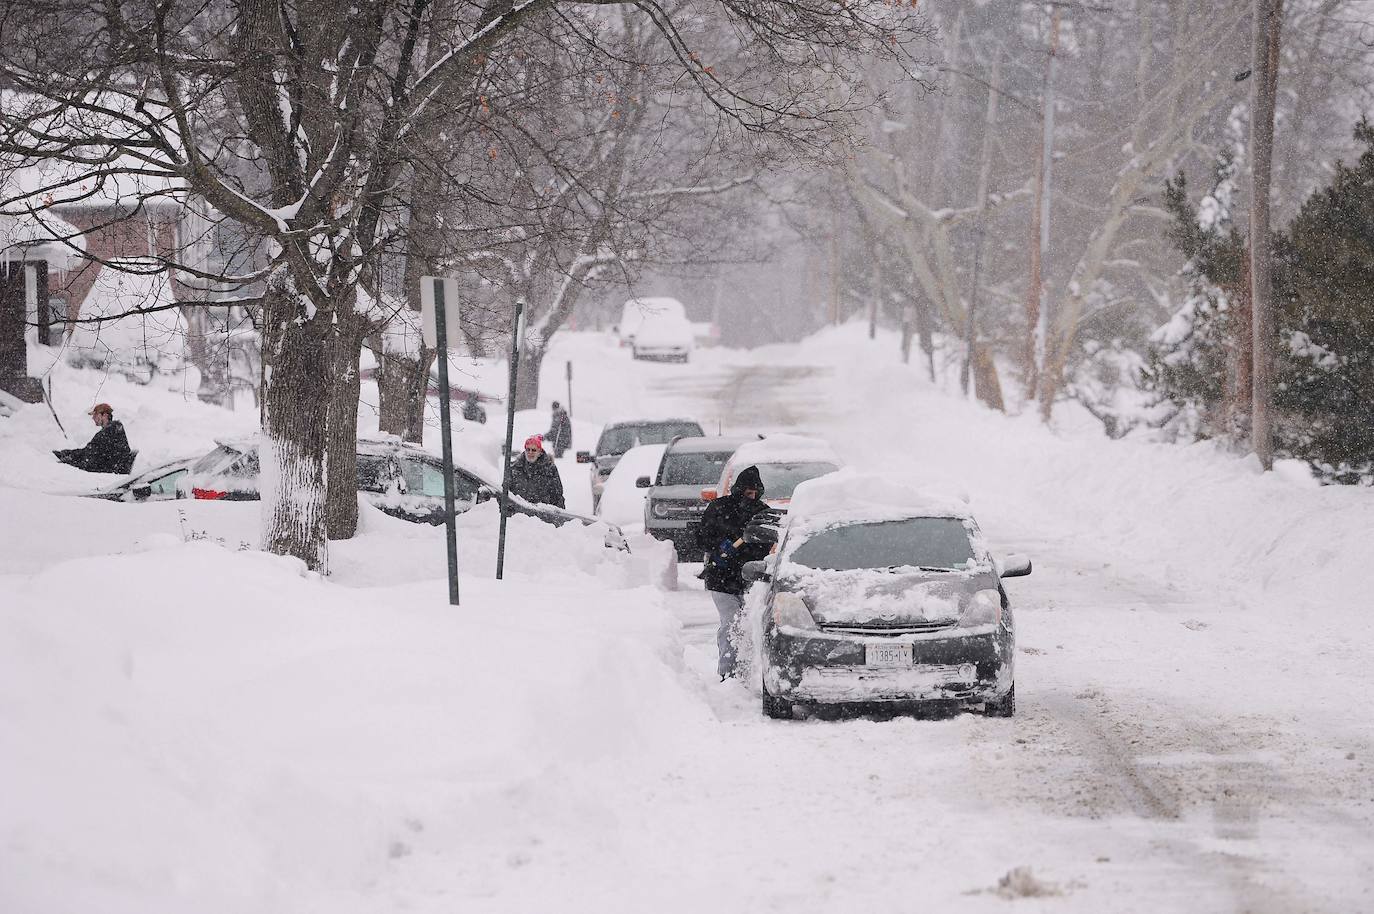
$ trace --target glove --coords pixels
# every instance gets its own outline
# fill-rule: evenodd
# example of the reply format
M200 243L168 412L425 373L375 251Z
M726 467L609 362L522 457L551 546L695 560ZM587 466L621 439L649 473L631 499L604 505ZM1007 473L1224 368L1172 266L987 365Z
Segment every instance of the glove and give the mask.
M722 540L711 560L711 564L718 568L726 568L733 560L738 553L738 550L735 542L727 538Z

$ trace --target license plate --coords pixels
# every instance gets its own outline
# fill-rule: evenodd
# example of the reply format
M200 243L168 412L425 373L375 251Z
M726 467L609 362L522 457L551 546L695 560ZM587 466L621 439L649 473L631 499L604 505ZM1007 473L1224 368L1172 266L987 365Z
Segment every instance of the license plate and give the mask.
M865 649L865 665L871 667L906 667L912 664L912 650L910 644L892 644L890 645L868 645Z

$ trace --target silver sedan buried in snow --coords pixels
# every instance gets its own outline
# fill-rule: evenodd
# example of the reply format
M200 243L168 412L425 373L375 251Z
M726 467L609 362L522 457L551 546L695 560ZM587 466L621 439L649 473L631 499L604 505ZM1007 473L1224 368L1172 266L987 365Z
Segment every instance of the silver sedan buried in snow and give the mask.
M987 552L973 518L955 506L909 513L901 511L833 512L789 520L774 556L745 566L746 580L766 582L767 590L750 601L761 608L762 706L768 717L791 718L796 706L837 705L979 710L991 716L1011 717L1015 710L1013 613L1000 579L1030 574L1032 564L1022 555L995 562Z

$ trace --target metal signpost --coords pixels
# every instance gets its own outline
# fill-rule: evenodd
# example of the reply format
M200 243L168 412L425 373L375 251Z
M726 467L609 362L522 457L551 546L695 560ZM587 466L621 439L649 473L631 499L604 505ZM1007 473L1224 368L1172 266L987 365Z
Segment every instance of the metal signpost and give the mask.
M513 444L513 429L519 358L519 351L524 335L523 299L516 301L514 328L512 336L507 405L507 421L504 452L506 461L503 476L496 573L496 580L503 580L504 561L511 472L513 460L512 448Z
M440 391L440 414L449 595L450 605L459 606L459 586L458 575L453 457L451 436L450 391L448 372L448 343L450 324L446 308L446 292L456 293L456 281L440 277L423 277L421 282L423 327L426 343L437 350L438 376ZM457 295L453 294L455 318L457 313Z
M567 412L570 418L573 410L572 392L573 370L573 365L571 361L566 361L566 368L567 390Z

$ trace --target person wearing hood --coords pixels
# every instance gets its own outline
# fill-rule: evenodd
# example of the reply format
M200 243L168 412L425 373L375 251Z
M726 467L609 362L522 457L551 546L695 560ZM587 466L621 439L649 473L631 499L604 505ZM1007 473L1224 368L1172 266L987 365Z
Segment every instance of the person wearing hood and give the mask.
M565 509L564 493L560 474L554 461L544 449L541 437L536 435L529 438L524 442L523 454L514 458L510 466L509 492L532 504L548 504Z
M568 412L562 408L558 401L553 401L550 427L545 437L551 444L555 458L561 459L565 451L572 446L572 426Z
M113 419L113 409L108 403L99 403L92 409L90 415L98 430L85 447L77 449L53 450L54 454L59 461L89 472L128 474L131 470L135 455L129 444L122 423Z
M763 500L764 488L757 466L748 466L741 471L732 484L730 494L712 501L703 514L698 531L698 544L705 554L704 584L717 609L720 621L717 634L718 656L718 673L723 681L736 674L737 660L733 632L742 609L742 596L746 588L743 578L743 566L746 562L765 558L771 547L765 544L747 544L742 542L744 529L753 517L768 507Z

